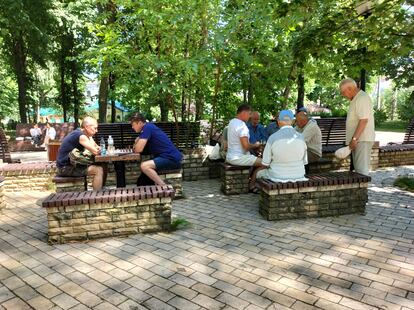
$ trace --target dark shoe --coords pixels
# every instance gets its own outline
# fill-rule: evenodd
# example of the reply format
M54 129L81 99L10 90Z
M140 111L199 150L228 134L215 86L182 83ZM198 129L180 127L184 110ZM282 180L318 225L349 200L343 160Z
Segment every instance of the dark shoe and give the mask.
M259 194L260 193L260 189L256 187L255 187L251 189L250 188L249 193Z

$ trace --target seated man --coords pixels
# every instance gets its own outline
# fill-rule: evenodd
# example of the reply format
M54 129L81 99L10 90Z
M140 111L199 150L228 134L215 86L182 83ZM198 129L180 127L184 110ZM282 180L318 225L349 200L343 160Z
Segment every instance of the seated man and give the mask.
M30 129L30 132L33 143L36 147L40 146L41 139L42 135L42 132L38 125L38 124L35 123L33 126L34 127Z
M278 131L279 129L279 127L277 121L277 117L275 117L266 127L266 131L267 139L274 133Z
M267 137L266 132L264 126L260 124L260 116L259 112L255 111L254 110L251 114L250 121L247 125L249 132L250 137L249 138L249 142L250 144L254 144L257 142L261 143L267 140Z
M307 164L307 149L306 144L301 134L296 131L292 126L294 115L290 110L282 110L279 115L278 119L278 123L280 130L270 136L265 147L262 161L262 165L268 167L257 172L257 178L269 179L275 182L284 182L306 180L304 165Z
M92 186L94 191L102 189L105 182L106 175L106 171L105 167L96 165L84 166L75 166L70 163L69 153L76 148L82 153L85 149L97 156L100 152L100 147L95 142L92 137L97 133L98 129L97 121L91 117L85 117L81 125L81 129L74 130L64 138L58 152L56 164L57 164L57 175L64 177L76 177L89 175L93 176Z
M257 167L261 166L261 159L249 153L252 150L258 149L261 146L259 142L252 144L249 143L249 130L245 122L249 119L251 110L250 106L246 104L243 104L238 107L236 118L231 120L228 126L228 148L226 158L226 162L232 165L241 166L252 166ZM255 181L254 174L253 172L250 182L250 190L254 190L255 186Z
M48 145L50 140L54 140L56 137L56 131L47 121L46 126L46 130L45 137L44 141L43 146Z
M304 139L307 146L308 163L317 162L321 158L322 154L322 134L320 129L317 123L314 119L308 117L307 111L303 107L296 115L296 130L302 134ZM309 166L306 164L305 169L306 173L309 173Z
M141 172L157 185L165 185L165 183L156 172L162 170L173 170L182 168L181 161L183 156L167 135L162 130L152 123L148 123L141 113L137 113L130 118L131 125L135 132L139 133L139 138L137 138L133 148L134 152L141 154L146 146L152 156L153 154L153 159L141 163Z

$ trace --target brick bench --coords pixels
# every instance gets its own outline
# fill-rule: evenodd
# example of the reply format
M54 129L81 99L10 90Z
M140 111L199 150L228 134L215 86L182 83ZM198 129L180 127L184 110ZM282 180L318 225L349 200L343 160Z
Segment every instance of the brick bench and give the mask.
M347 214L358 213L363 214L368 197L367 188L371 177L353 172L329 172L331 173L312 174L308 176L308 181L289 182L285 183L271 181L262 179L257 181L261 189L259 204L259 211L265 219L270 220L296 219L301 218L332 216Z
M332 170L332 159L324 158L322 157L316 162L309 163L309 171L310 173L314 173L327 172Z
M222 192L226 195L248 193L249 191L249 179L250 171L251 167L245 166L237 166L231 165L227 163L220 163L221 188Z
M5 177L4 184L4 190L7 192L30 191L39 191L48 190L50 186L52 178L56 172L56 165L52 162L38 162L36 163L22 163L8 164L0 167L0 176Z
M182 181L182 169L178 169L174 170L169 170L159 171L157 172L162 180L166 181L166 183L171 184L175 191L175 197L178 198L182 198L183 196Z
M392 144L394 145L381 146L379 149L379 167L388 167L406 165L414 165L414 144Z
M4 182L5 178L2 176L0 176L0 211L6 207L6 204L4 194Z
M65 192L78 191L87 190L87 180L86 176L84 177L65 177L55 176L52 180L56 187L56 192Z
M170 186L144 186L132 188L123 188L111 190L56 193L52 194L43 201L42 206L47 209L48 231L48 243L64 243L72 241L80 241L100 238L150 232L169 231L171 222L171 203L174 196L174 189Z

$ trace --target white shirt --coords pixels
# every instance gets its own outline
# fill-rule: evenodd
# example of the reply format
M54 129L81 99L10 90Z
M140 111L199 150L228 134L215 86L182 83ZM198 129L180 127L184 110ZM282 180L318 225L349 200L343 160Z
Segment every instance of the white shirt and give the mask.
M262 164L269 167L268 172L270 179L275 182L279 182L307 180L304 176L305 174L305 170L304 165L307 164L307 147L302 135L295 130L292 126L283 126L280 130L270 136L264 150Z
M42 135L41 129L39 128L31 128L30 131L31 136L33 137Z
M46 136L50 137L50 139L54 140L56 136L56 131L53 127L49 127L51 128L46 129Z
M355 95L355 96L350 103L346 121L346 143L349 144L353 136L358 125L360 119L368 119L368 122L364 130L359 138L359 141L375 141L375 129L373 109L373 105L371 100L368 94L361 90Z
M322 157L322 134L320 129L317 123L313 118L309 119L307 124L302 128L296 127L296 130L302 134L306 144L309 151L309 152L314 154L318 157Z
M239 119L235 118L230 121L228 128L227 136L228 140L228 149L227 153L226 160L232 160L240 158L241 156L249 154L249 152L244 150L240 141L240 137L247 137L247 140L249 140L249 130L245 122Z

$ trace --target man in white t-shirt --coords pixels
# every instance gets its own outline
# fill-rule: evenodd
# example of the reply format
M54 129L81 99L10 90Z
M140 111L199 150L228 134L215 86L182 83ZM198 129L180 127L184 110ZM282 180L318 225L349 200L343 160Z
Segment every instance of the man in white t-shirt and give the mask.
M352 79L345 79L340 82L339 87L341 95L350 100L350 104L347 116L346 125L346 143L352 151L352 158L354 167L356 172L366 175L369 173L371 150L375 140L375 131L373 107L372 102L368 94L358 88L356 82Z
M294 119L293 113L289 110L282 110L279 115L278 120L279 130L270 136L265 147L263 155L262 165L268 168L257 171L257 178L261 178L268 179L275 182L283 182L307 180L305 177L305 166L307 163L307 147L302 134L298 132L291 126Z
M30 133L32 138L32 145L33 143L36 147L40 146L41 139L42 135L42 132L37 123L36 123L32 126L34 127L30 129Z
M249 130L246 124L250 117L251 111L251 107L246 104L241 104L238 108L236 117L229 122L227 135L228 145L226 158L226 162L232 165L241 166L252 166L257 167L261 166L261 159L251 154L250 155L250 150L254 150L260 147L260 141L253 144L249 144ZM253 171L251 179L250 189L254 189L255 180Z

